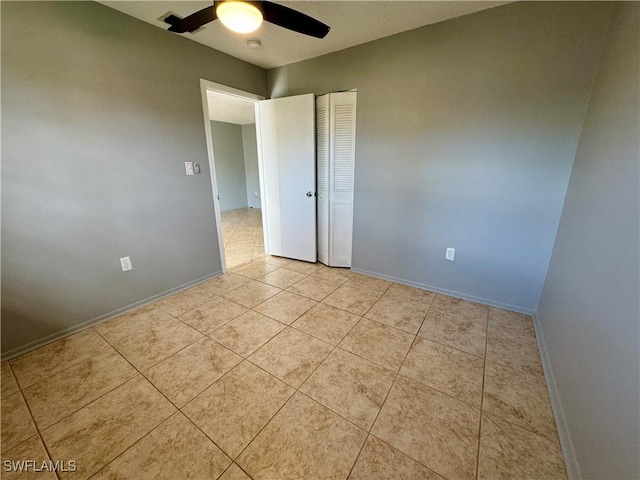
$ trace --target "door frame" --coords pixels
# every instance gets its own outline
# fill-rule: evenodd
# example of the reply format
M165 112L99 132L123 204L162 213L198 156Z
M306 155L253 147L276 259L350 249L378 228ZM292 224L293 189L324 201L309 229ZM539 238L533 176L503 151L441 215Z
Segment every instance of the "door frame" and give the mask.
M213 200L222 271L222 273L226 273L227 269L220 209L219 200L219 190L217 184L217 177L215 167L215 156L213 148L213 144L207 93L207 91L212 91L234 97L254 103L255 113L256 137L258 158L261 206L265 204L263 195L264 190L262 168L262 157L261 134L259 126L258 109L258 102L265 99L265 97L200 78L200 83L201 97L204 117L204 123L209 164L210 176L212 187ZM266 225L265 209L261 207L263 226ZM263 228L265 239L265 253L268 254L267 247L266 229Z

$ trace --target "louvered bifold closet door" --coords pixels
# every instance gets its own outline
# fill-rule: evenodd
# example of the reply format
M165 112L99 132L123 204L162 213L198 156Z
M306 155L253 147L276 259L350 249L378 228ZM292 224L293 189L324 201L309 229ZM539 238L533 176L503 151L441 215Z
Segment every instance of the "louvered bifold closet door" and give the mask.
M329 265L329 109L329 95L325 94L316 98L316 170L317 214L317 230L318 260L325 265Z
M356 93L356 92L330 93L329 98L330 115L329 156L329 265L336 267L351 267L353 219L354 180L355 160Z

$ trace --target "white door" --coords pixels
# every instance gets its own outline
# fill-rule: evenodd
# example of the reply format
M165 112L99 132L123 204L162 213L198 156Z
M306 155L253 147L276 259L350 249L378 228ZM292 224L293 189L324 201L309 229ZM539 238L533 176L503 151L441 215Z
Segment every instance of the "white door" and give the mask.
M329 266L338 267L351 267L354 189L355 148L356 106L356 92L348 92L330 93L329 98L330 116L329 143L330 147L329 174Z
M326 265L334 267L351 267L353 216L355 148L356 92L340 92L321 95L316 100L316 153L318 248L318 260Z
M311 262L315 262L317 258L316 235L315 156L315 121L314 94L307 94L298 96L267 100L259 102L256 109L260 144L262 148L259 170L263 192L263 224L265 235L265 250L268 254Z
M329 117L329 93L316 98L316 163L317 197L318 261L329 266L329 148L330 150L329 133L330 124Z

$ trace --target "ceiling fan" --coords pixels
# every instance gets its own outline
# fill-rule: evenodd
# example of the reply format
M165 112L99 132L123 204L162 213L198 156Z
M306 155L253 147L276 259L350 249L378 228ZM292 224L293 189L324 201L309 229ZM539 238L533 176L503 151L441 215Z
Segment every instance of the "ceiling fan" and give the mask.
M261 24L263 20L293 31L306 35L318 38L323 38L328 34L330 27L319 21L303 13L281 5L267 1L223 0L225 1L214 1L212 5L196 12L184 18L171 14L162 19L171 26L167 30L176 33L192 33L206 24L218 19L228 28L239 33L249 33L255 31Z

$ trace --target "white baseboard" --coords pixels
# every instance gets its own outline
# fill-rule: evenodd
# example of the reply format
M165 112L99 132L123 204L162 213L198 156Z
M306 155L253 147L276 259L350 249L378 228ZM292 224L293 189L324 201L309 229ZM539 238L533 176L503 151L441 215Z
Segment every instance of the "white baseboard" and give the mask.
M582 480L583 477L577 459L573 443L564 412L555 380L551 363L546 346L540 323L537 314L533 314L533 318L540 355L551 404L563 453L567 474L569 480Z
M398 278L387 275L355 268L351 268L351 271L391 281L398 283L423 289L446 295L487 305L508 310L527 314L534 315L535 311L527 308L514 305L497 302L493 300L474 296L455 291L444 289L430 285Z
M222 271L205 276L165 291L159 294L147 298L105 314L93 318L24 345L2 353L1 360L4 361L18 356L41 347L48 344L115 317L134 309L162 298L213 278L222 275Z

